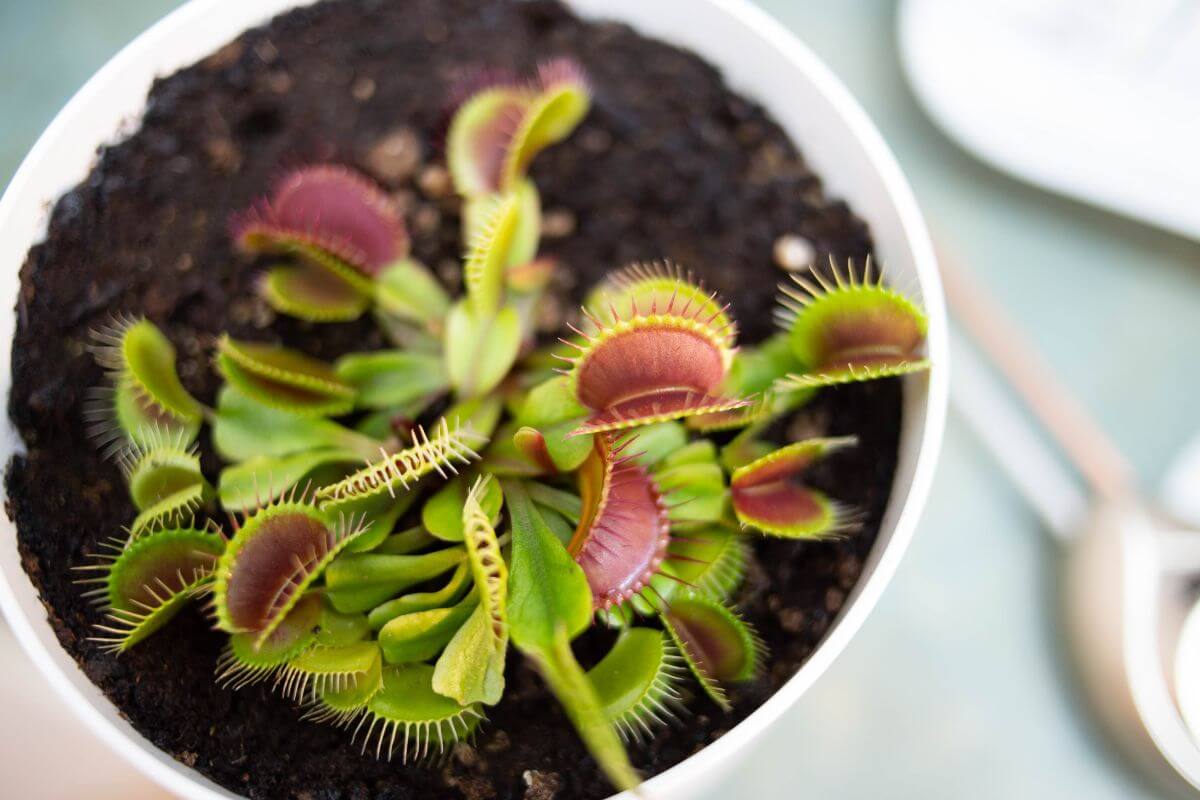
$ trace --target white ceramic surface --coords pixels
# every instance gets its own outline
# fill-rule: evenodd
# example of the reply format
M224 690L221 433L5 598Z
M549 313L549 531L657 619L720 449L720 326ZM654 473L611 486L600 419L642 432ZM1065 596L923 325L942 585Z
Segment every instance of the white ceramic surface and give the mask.
M803 44L746 0L568 0L582 15L626 20L640 31L693 49L721 68L732 87L762 102L802 148L833 195L843 197L871 225L879 255L894 282L919 296L930 315L929 352L936 366L932 373L907 380L900 460L895 486L877 543L844 610L812 657L780 691L738 726L697 755L648 782L643 791L652 798L690 799L736 765L739 755L811 686L855 634L890 580L913 533L928 491L944 427L948 379L946 318L932 248L912 194L881 137L846 90ZM133 131L152 80L199 60L246 29L306 0L259 0L251 4L217 0L193 0L132 42L82 88L37 142L0 200L0 299L0 342L12 341L19 269L28 248L43 236L51 203L88 173L97 146ZM124 719L60 647L34 589L21 568L11 521L0 519L0 604L22 645L79 718L123 756L164 787L183 797L210 800L232 795L147 743ZM6 462L21 445L7 417L0 424L0 461ZM11 379L9 346L0 347L0 390L7 396Z
M1200 162L1193 155L1200 133L1200 80L1200 17L1193 4L1169 0L1097 2L1093 0L993 0L985 4L951 0L904 0L899 11L899 41L903 64L916 97L939 126L971 152L997 168L1041 186L1195 239L1200 239Z

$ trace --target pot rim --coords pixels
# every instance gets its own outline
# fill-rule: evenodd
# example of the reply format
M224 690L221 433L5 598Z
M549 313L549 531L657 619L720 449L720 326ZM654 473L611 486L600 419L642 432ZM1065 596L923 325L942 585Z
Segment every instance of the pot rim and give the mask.
M913 194L882 137L847 89L804 43L749 0L690 0L689 14L721 20L785 61L848 130L856 152L845 157L867 172L863 180L880 183L896 224L895 236L912 266L929 320L928 351L936 369L906 379L901 457L880 535L846 604L808 660L778 691L725 735L644 784L643 794L663 798L694 784L697 774L715 774L790 708L830 665L862 625L893 576L910 541L928 495L944 429L948 391L948 327L934 251ZM19 270L28 248L44 235L50 204L84 177L92 165L93 145L121 138L136 129L151 79L200 60L230 39L288 9L311 4L315 0L266 0L233 7L221 0L190 0L141 34L100 69L60 111L25 158L0 201L0 283L0 297L18 297ZM35 589L21 567L14 523L5 515L0 521L0 607L23 648L62 699L96 736L159 785L184 797L209 800L235 796L153 745L127 722L59 644ZM565 0L584 17L606 17L629 22L636 30L692 49L707 60L728 40L665 24L649 24L646 0ZM0 459L25 450L7 413L0 423ZM7 399L11 388L11 346L0 346L0 390ZM15 308L0 309L0 341L10 343L15 329ZM81 153L72 130L104 131L85 135L89 152ZM118 104L103 96L118 85ZM609 800L634 800L627 792ZM818 172L828 179L830 170L818 166ZM754 97L753 85L739 88ZM763 101L774 115L781 110Z

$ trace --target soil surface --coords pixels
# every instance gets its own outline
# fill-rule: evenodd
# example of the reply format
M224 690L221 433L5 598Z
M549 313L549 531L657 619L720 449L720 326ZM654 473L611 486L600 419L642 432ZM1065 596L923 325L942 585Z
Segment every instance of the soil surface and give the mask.
M460 219L437 153L450 88L474 67L532 68L534 61L565 54L582 61L595 84L594 110L570 141L541 155L533 172L548 211L545 250L567 264L559 291L576 299L606 271L634 260L670 258L688 266L731 301L747 342L768 335L775 286L783 274L771 260L778 236L798 233L813 243L819 257L864 257L872 248L867 228L841 202L825 197L820 180L761 108L728 90L715 70L692 54L643 38L621 24L583 23L555 2L492 0L337 0L289 13L153 87L140 131L101 152L91 175L56 204L47 240L33 249L23 269L10 412L29 450L8 468L9 514L15 519L25 568L40 590L58 637L91 678L150 741L229 789L253 798L592 799L611 792L533 671L514 655L509 664L509 690L471 745L459 745L444 761L407 766L362 756L344 731L300 721L295 710L265 685L235 693L216 688L211 676L223 640L194 609L119 659L86 641L98 616L73 584L70 569L135 516L117 467L101 459L87 435L81 408L102 376L86 349L89 330L117 311L148 315L178 347L182 380L199 398L211 403L218 380L207 363L215 334L277 339L322 358L384 344L368 323L314 326L277 318L254 297L253 284L263 265L235 255L225 230L229 212L247 206L287 166L318 160L341 161L372 172L392 189L409 214L416 255L457 287ZM788 436L858 434L862 443L817 468L814 482L862 512L863 529L840 540L816 543L755 540L756 558L738 602L771 649L769 665L760 679L734 689L731 714L695 696L683 721L632 752L647 776L681 761L730 729L795 673L822 638L855 583L874 540L894 472L900 416L900 386L887 381L826 391L789 424ZM595 659L607 635L597 629L579 642L581 659ZM560 322L552 308L545 329Z

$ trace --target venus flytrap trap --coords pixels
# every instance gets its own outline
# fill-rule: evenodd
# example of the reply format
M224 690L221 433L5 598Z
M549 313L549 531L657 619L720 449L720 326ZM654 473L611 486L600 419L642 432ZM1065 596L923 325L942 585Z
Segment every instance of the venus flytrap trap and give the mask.
M97 390L85 413L91 435L108 455L118 454L128 441L138 445L153 444L162 439L164 434L176 434L185 445L195 439L202 423L205 408L183 388L176 371L174 347L156 326L143 318L115 317L111 323L93 332L93 352L97 363L107 371L109 385Z
M463 203L464 293L456 299L411 255L404 221L382 188L346 167L320 164L284 174L265 200L232 218L231 237L243 253L268 260L258 290L275 311L310 322L340 322L370 314L393 346L322 361L279 343L219 337L212 360L224 383L209 410L183 388L169 339L148 319L121 319L97 334L96 356L111 378L88 412L99 444L118 457L136 513L128 534L83 569L89 593L106 609L98 640L117 653L145 639L198 595L208 595L213 625L229 639L216 665L216 681L233 690L264 682L298 705L303 719L341 726L375 757L426 760L472 734L504 696L509 647L531 660L613 786L632 789L640 781L626 751L672 719L697 692L730 708L733 685L755 679L767 655L760 639L733 609L752 553L747 532L811 540L847 531L855 512L804 481L809 466L854 443L848 436L780 444L776 424L826 386L923 370L924 315L871 271L816 273L783 289L780 333L740 349L731 308L681 267L665 262L619 269L586 295L581 318L558 343L537 340L535 323L559 265L539 253L542 210L528 169L537 152L568 137L590 107L588 83L579 67L561 60L543 67L532 81L486 81L462 97L447 138L447 164ZM610 628L608 653L585 670L571 644L598 620ZM213 487L195 444L205 421L222 465Z
M831 278L814 268L811 279L793 275L794 287L781 286L780 313L778 317L785 328L793 353L804 369L777 380L775 386L779 391L793 391L911 373L928 369L930 363L919 354L928 327L924 312L905 296L883 284L881 272L874 278L869 257L859 278L851 262L844 277L835 262L830 261Z

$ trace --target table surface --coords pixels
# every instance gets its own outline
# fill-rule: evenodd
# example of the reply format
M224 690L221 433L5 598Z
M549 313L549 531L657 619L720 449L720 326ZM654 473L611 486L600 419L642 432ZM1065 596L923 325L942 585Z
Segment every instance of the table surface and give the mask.
M1076 698L1055 622L1056 554L1036 520L962 423L952 418L933 496L916 540L883 602L836 665L759 746L746 766L728 785L714 788L712 798L793 798L800 790L812 797L1149 798L1156 796L1126 770L1094 730ZM931 224L1023 324L1153 486L1178 448L1197 430L1188 408L1200 389L1194 354L1200 342L1200 246L1029 187L983 167L942 135L918 109L898 67L892 0L833 3L816 0L760 0L760 4L811 45L849 85L882 130L912 182ZM71 93L119 47L174 5L176 0L41 0L37 3L0 0L0 181L6 183L36 136ZM28 798L81 796L73 781L88 764L107 766L87 794L153 795L94 743L60 744L68 720L47 693L36 714L0 713L0 742L25 741L25 748L0 747L0 772L13 781L44 776L17 795ZM0 683L2 707L45 690L31 670L21 680ZM14 672L22 670L9 636L2 636L0 651Z

